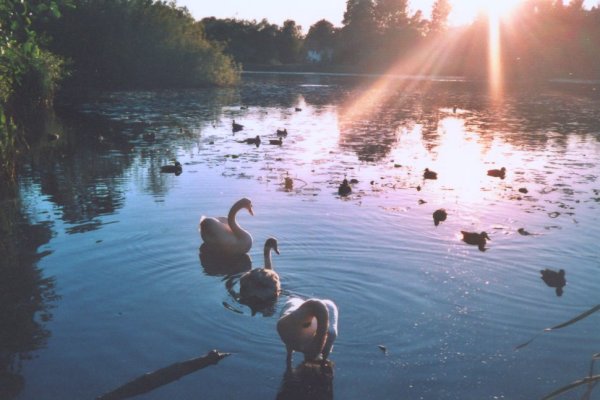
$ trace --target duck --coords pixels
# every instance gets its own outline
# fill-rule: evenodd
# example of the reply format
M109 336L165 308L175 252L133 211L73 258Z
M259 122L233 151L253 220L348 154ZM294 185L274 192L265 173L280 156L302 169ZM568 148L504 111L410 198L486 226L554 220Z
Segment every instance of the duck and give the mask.
M427 168L425 168L424 173L423 175L424 179L429 179L433 180L437 179L437 172L432 171Z
M349 184L347 179L345 178L338 188L338 194L341 196L346 196L350 194L351 194L352 190L351 186Z
M564 269L560 269L559 271L555 271L550 269L546 269L544 270L540 270L541 275L541 279L545 282L547 286L555 288L557 296L562 296L563 292L563 288L566 284L565 273Z
M298 112L302 111L302 108L298 107L295 107L295 111Z
M173 173L177 175L181 174L182 170L182 166L181 163L175 160L172 165L167 165L161 166L160 171L163 173Z
M258 135L254 138L248 138L237 142L239 143L254 144L258 147L261 143L261 140L259 135Z
M259 302L267 302L276 299L279 295L281 291L280 279L279 276L273 269L271 257L271 250L279 255L278 244L276 238L271 237L266 240L264 247L264 268L255 268L247 272L240 277L240 298L248 302L258 301Z
M228 217L210 217L202 216L199 225L199 229L201 237L204 243L213 250L223 252L228 255L244 254L249 251L253 243L253 239L250 233L240 227L236 220L236 215L241 209L245 209L253 216L254 214L251 199L243 198L233 204L229 212Z
M489 176L496 177L503 179L505 178L506 170L506 169L507 168L503 167L499 169L491 169L487 171L487 175Z
M283 143L282 137L277 138L279 139L273 139L269 140L269 144L274 145L280 145L280 147Z
M338 308L332 300L314 298L306 300L295 297L288 299L282 310L281 315L277 323L277 331L287 350L286 364L290 369L294 350L303 353L305 362L316 361L320 359L322 363L326 363L338 334Z
M468 244L477 245L480 251L485 251L486 239L491 240L487 233L484 231L480 232L482 233L461 231L463 238L462 240Z
M435 226L438 226L440 222L445 221L447 217L447 213L445 209L442 208L437 210L433 212L433 218Z
M240 124L235 122L235 120L233 120L232 123L232 130L233 132L237 132L243 130L244 126Z
M283 129L277 129L276 133L278 137L279 136L286 137L288 134L287 129L285 128Z

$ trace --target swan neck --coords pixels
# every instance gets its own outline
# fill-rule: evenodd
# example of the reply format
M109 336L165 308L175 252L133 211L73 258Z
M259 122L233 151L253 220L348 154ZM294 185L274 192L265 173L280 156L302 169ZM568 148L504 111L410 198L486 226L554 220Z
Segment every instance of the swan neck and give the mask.
M242 231L236 220L236 215L239 210L243 207L239 201L232 206L228 215L228 223L231 230L237 235Z
M272 270L272 264L271 251L271 247L267 246L265 246L264 251L264 268L267 269Z
M329 326L329 317L327 308L325 304L318 300L308 300L300 307L305 309L310 314L316 318L317 322L317 328L316 333L310 345L309 350L306 355L311 359L316 359L323 350L326 340L326 336Z

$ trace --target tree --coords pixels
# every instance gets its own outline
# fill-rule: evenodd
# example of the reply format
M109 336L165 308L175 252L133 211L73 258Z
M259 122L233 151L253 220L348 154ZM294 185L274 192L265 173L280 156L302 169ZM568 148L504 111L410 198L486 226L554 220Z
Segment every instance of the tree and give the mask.
M310 27L305 39L305 44L306 48L318 51L323 51L334 47L337 30L332 23L324 19L322 19L314 24Z
M436 0L433 5L432 10L431 16L431 20L429 24L429 32L432 34L436 34L445 31L447 28L447 23L448 17L452 9L449 0Z
M279 58L282 63L294 63L300 61L303 39L301 29L303 28L295 23L293 20L285 20L283 26L279 32Z

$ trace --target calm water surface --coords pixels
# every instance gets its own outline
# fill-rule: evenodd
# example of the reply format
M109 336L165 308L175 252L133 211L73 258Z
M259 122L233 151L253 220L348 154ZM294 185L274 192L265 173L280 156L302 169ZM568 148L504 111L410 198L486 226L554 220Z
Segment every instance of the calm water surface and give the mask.
M600 180L600 100L546 90L508 93L497 102L467 83L375 81L360 85L348 78L308 76L285 77L247 76L239 89L111 93L77 106L83 116L48 122L50 131L61 133L58 141L44 141L20 172L20 199L3 203L3 217L12 227L13 252L4 258L1 367L7 399L91 399L143 374L217 349L234 353L219 363L140 397L146 399L293 399L284 377L286 351L275 330L278 312L289 295L334 299L340 310L339 336L330 358L334 361L333 399L535 399L588 374L592 355L600 351L600 315L595 314L563 329L545 333L517 352L513 349L548 327L564 322L600 303ZM240 211L237 221L255 237L250 256L254 267L263 266L262 247L267 236L277 236L281 255L273 257L285 291L273 308L254 313L226 290L227 276L199 260L199 216L223 216L241 196L253 199L255 217ZM540 269L565 269L567 283L560 297L540 279ZM487 231L491 239L485 252L462 242L460 231ZM175 158L183 164L182 175L160 174L160 167ZM356 179L351 196L340 198L336 189L343 178ZM282 146L268 145L278 128L290 132ZM434 227L431 213L444 206L449 219ZM506 166L506 179L488 177L485 171ZM258 134L264 141L260 147L236 142ZM438 180L422 180L425 167L439 172ZM232 119L246 127L233 135ZM293 189L285 191L284 178L293 178ZM598 387L590 398L600 398Z

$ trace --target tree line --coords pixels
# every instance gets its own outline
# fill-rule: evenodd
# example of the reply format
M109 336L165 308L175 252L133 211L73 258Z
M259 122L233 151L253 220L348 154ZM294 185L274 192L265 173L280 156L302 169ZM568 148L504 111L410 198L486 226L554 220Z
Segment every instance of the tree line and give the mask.
M266 20L254 21L209 17L202 20L207 38L219 42L226 53L246 67L258 64L276 65L314 61L320 65L332 68L348 67L356 71L373 72L387 71L395 65L398 73L460 75L469 78L485 78L488 70L488 43L489 19L482 12L471 25L457 28L448 28L448 17L451 11L451 2L447 0L435 0L429 18L425 18L422 10L410 11L410 0L347 0L342 26L337 27L324 19L310 26L305 36L294 20L287 20L281 27ZM523 0L512 13L511 17L503 20L500 27L500 57L506 78L535 80L559 77L590 79L600 79L600 58L596 49L600 48L600 6L585 10L582 0L571 0L567 6L560 0Z

